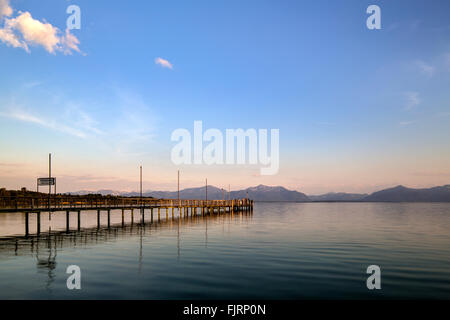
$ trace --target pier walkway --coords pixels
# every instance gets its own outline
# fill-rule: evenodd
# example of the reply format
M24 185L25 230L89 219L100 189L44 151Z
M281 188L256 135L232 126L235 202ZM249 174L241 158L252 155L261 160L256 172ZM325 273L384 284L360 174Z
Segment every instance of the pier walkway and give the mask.
M29 220L31 214L36 214L37 224L37 234L40 233L41 212L66 212L66 219L67 229L69 229L70 213L73 212L77 214L78 227L81 224L81 211L97 211L97 225L101 226L100 215L101 211L107 211L107 226L110 227L111 211L120 210L122 217L122 223L124 223L126 212L130 211L130 217L132 224L134 221L134 211L138 210L140 223L145 224L145 215L150 213L153 222L154 209L160 220L161 212L168 218L170 214L174 218L176 213L180 217L185 217L197 215L203 215L227 213L253 210L253 200L247 199L219 200L189 200L141 198L137 197L106 197L89 199L89 197L78 199L74 197L66 197L57 195L47 198L18 197L12 198L4 197L0 199L0 213L9 212L20 212L25 214L25 235L29 235Z

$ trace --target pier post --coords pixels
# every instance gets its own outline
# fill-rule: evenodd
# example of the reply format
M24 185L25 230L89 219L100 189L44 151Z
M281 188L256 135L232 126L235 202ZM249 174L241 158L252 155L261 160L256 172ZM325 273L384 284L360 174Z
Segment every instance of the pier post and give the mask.
M153 223L153 208L149 209L151 210L151 223Z
M80 231L81 227L81 212L79 209L77 213L78 222L77 227L78 231Z
M124 209L122 209L122 228L124 225Z
M40 216L40 212L37 212L37 233L39 236L40 232L41 226L40 220L41 222Z
M68 211L66 211L66 232L69 232L69 216L70 212Z
M109 230L110 227L110 209L108 209L107 212L107 224Z
M174 219L174 208L172 205L172 219Z
M100 227L100 210L97 210L97 229L101 228Z
M28 236L29 234L29 212L25 212L25 235Z
M135 223L134 222L134 209L131 209L131 224Z

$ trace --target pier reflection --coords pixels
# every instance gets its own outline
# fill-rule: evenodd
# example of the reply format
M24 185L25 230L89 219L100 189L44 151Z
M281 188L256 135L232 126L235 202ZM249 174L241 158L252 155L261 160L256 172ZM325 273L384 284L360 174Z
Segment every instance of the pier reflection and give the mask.
M132 222L126 223L121 222L100 227L94 222L89 227L81 228L77 226L72 230L50 230L33 235L0 237L0 260L5 261L9 259L15 259L21 256L26 257L32 257L36 264L37 273L45 276L43 285L46 290L51 293L56 274L58 251L62 252L66 249L77 248L88 248L108 242L118 242L132 238L140 239L136 243L138 250L136 259L138 263L138 273L141 274L143 267L145 241L166 231L173 231L176 237L177 256L179 260L182 250L181 246L183 242L181 238L184 229L196 228L198 230L204 228L204 236L205 248L208 244L208 226L214 223L223 225L232 223L241 224L247 224L252 218L253 213L250 211L244 212L219 214L182 216L163 219L157 218L144 224Z
M196 226L204 226L205 230L205 246L207 246L208 236L208 224L215 223L239 222L246 223L253 217L253 211L244 211L242 212L234 213L203 215L196 215L163 219L154 218L152 222L145 222L145 224L132 222L126 223L117 223L99 227L97 224L87 227L68 230L50 230L37 234L25 236L12 236L0 237L0 256L3 259L9 256L32 255L36 257L38 269L47 270L50 274L56 265L57 250L65 248L85 247L112 241L117 241L134 236L139 237L139 248L140 262L142 259L142 249L143 243L142 239L145 237L157 236L158 231L167 230L176 230L178 255L180 254L180 235L183 229L187 229Z

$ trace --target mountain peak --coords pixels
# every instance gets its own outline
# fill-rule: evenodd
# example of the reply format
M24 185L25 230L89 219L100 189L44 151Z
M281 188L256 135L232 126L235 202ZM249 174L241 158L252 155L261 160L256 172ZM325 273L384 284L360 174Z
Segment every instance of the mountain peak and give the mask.
M255 187L250 187L246 189L249 190L266 191L275 190L284 189L283 187L279 186L269 186L261 184Z

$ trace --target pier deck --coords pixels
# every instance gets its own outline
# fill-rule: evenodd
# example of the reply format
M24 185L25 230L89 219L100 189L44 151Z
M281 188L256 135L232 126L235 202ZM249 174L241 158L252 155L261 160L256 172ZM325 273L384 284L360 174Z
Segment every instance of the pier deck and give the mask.
M145 224L145 215L149 210L153 222L153 210L157 210L159 220L161 215L161 210L165 211L167 219L170 213L173 219L176 213L178 217L187 217L201 214L202 215L239 212L253 210L253 200L247 199L219 200L191 200L134 198L116 197L112 198L90 199L76 199L72 197L66 197L57 196L49 198L32 198L28 197L18 198L0 198L0 213L6 213L19 212L25 214L25 236L29 235L29 222L30 214L36 214L37 218L37 227L36 234L40 233L41 212L66 212L66 224L67 230L69 230L70 212L77 212L78 228L80 227L82 211L97 211L97 225L100 226L100 211L107 211L107 226L110 227L111 210L121 210L122 220L123 225L125 218L125 211L129 210L131 214L131 221L134 222L134 210L139 210L140 215L139 219L141 224Z

